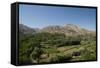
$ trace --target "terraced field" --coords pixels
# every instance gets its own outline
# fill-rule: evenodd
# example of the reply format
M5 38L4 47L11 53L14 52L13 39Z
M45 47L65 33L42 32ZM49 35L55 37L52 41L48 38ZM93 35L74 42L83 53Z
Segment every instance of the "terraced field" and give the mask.
M31 64L29 63L34 64L40 63L38 64L45 63L53 63L70 62L75 61L96 60L96 42L94 37L86 37L85 39L81 39L77 37L69 37L71 38L65 37L62 33L61 35L59 34L54 35L50 34L46 33L48 34L44 33L46 34L37 34L33 36L27 37L21 40L20 43L21 44L20 47L19 51L20 51L19 55L19 59L21 63L22 64L26 64L24 63Z
M61 62L70 61L68 62L73 61L78 61L91 60L95 60L96 59L96 55L95 51L96 47L95 45L82 45L84 46L80 45L76 45L72 46L65 46L57 48L56 50L54 49L55 50L54 52L52 48L50 52L49 50L49 54L48 52L49 56L43 59L41 59L42 64L44 62L45 63L49 63L51 59L52 59L51 63L52 61L55 62L59 62L63 61ZM63 59L59 61L60 60L57 60L59 57ZM52 51L53 51L53 52L52 53ZM45 55L46 55L46 54L45 53ZM76 55L75 56L75 54L76 54ZM85 56L86 56L86 57L85 58ZM91 57L92 57L92 58L91 59Z

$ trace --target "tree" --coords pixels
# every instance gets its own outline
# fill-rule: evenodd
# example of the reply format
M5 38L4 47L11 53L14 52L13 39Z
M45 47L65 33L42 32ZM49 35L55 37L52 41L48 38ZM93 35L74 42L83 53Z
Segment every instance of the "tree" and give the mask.
M34 48L30 56L32 62L34 63L39 63L40 61L40 57L42 53L43 55L43 51L42 46L40 43L38 43L34 45L33 44ZM34 62L34 61L35 61L36 62Z

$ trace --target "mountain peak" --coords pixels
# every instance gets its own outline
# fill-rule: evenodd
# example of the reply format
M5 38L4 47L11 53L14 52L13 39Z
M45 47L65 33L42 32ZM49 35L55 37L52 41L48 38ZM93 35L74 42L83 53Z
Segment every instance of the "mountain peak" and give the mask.
M72 24L67 24L63 27L67 27L70 28L70 27L75 28L79 28L79 26Z
M50 26L45 27L41 29L36 29L28 27L22 24L20 24L19 27L20 31L19 29L20 33L27 34L33 34L38 32L42 32L55 33L63 33L67 35L74 35L72 34L77 35L83 35L89 33L93 33L89 31L76 25L72 24L67 24L63 26L56 25Z
M32 34L36 32L35 29L34 29L22 24L19 24L19 32L25 34Z

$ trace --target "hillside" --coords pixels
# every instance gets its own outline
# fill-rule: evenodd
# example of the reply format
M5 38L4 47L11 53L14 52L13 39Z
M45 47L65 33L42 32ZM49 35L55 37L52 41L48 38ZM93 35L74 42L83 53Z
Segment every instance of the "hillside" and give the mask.
M49 26L42 28L44 29L39 29L37 30L33 28L30 28L26 26L21 25L19 29L20 33L18 34L20 35L19 42L19 63L22 64L33 64L50 63L55 63L64 62L81 61L85 61L96 60L96 36L95 32L84 29L79 27L75 25L69 24L68 24L64 26Z

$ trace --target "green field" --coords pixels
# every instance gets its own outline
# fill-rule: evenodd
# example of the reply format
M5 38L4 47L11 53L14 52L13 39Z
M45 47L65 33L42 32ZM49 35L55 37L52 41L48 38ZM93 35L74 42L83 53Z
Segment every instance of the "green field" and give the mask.
M29 35L22 38L19 38L19 58L18 56L19 60L19 63L22 64L29 64L50 63L68 62L75 61L96 60L96 39L95 35L86 35L70 36L66 36L65 34L61 34L53 33L55 34L47 33L37 33L33 35Z

